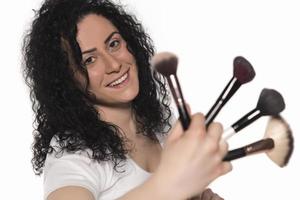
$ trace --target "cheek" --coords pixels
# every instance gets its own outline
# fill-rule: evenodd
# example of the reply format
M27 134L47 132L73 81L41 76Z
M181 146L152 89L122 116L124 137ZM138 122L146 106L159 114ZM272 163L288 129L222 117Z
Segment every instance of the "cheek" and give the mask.
M135 59L134 57L126 47L124 47L120 52L118 56L119 58L120 59L129 63L135 63Z
M89 82L90 87L99 87L101 85L104 78L104 71L100 70L94 70L90 69L92 70L88 70L88 74Z

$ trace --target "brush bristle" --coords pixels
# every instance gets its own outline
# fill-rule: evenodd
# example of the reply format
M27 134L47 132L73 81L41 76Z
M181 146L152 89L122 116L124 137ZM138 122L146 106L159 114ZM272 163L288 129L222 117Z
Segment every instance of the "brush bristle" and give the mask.
M281 94L275 90L271 89L266 89L265 87L260 94L259 100L257 104L257 109L259 109L260 110L262 115L269 115L273 116L277 115L282 111L285 109L285 105L284 100Z
M176 55L172 53L168 52L163 52L155 55L153 57L151 61L151 64L154 69L160 73L165 76L169 76L173 74L176 74L177 69L178 59Z
M244 84L251 81L256 76L255 71L251 64L244 57L240 56L239 56L235 58L233 63L234 67L234 77L236 77L241 84Z
M274 141L274 147L273 149L266 152L269 158L275 163L279 166L282 167L286 166L289 161L293 151L293 139L292 132L289 126L284 119L280 116L272 116L274 117L270 117L270 119L266 128L265 137L266 138L272 138Z

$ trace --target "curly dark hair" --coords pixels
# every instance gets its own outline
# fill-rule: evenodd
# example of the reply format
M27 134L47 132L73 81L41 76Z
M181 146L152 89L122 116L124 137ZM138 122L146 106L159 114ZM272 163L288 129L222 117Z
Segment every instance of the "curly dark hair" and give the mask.
M132 108L136 116L138 131L154 141L156 134L165 134L170 128L171 111L169 105L169 94L165 86L166 80L150 68L150 60L155 52L152 41L146 33L138 20L132 15L127 14L122 7L107 0L45 0L40 9L36 13L30 29L24 39L23 47L24 61L24 78L30 89L30 98L32 102L32 108L35 114L34 127L33 157L32 162L35 174L39 175L43 172L46 156L55 150L50 145L51 139L55 136L62 151L73 152L90 149L92 153L91 158L97 161L113 161L115 169L125 158L129 150L125 146L126 139L122 134L122 130L115 125L102 120L92 100L92 94L78 85L75 76L76 72L82 73L88 86L89 82L87 72L82 66L81 50L76 40L78 22L85 16L92 13L100 15L108 19L117 28L127 44L127 48L135 58L138 68L139 85L140 89L139 93L132 103Z

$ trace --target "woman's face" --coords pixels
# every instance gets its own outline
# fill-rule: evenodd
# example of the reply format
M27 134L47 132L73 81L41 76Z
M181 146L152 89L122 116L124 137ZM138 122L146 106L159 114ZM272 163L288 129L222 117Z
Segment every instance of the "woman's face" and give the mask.
M138 95L139 87L137 68L135 59L132 54L128 51L126 42L122 37L115 26L108 20L102 16L94 14L89 14L82 19L77 25L78 31L77 38L82 54L82 61L87 70L89 79L89 84L88 89L96 96L98 104L106 106L120 106L129 105L132 100Z

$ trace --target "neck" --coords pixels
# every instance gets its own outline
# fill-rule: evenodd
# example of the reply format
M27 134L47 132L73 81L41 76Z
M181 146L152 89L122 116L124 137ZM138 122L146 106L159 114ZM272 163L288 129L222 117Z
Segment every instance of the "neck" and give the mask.
M122 129L128 137L128 134L135 134L136 132L136 126L134 114L132 109L131 106L123 107L114 107L104 106L100 105L102 106L96 106L96 108L100 114L101 119L104 121L115 124L116 125Z

